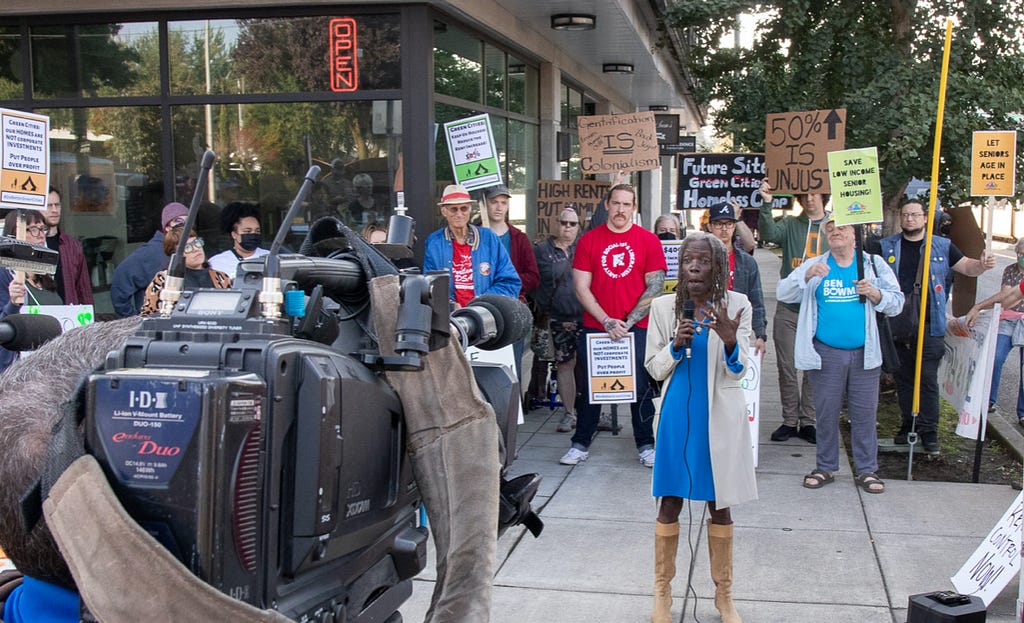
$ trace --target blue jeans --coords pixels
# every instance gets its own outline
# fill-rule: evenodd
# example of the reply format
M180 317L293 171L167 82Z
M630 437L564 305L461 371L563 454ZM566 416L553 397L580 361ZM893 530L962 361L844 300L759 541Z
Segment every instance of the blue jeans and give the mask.
M815 408L817 419L816 468L829 473L837 471L839 466L839 414L845 396L851 428L851 446L855 472L861 474L877 472L877 431L876 427L879 392L880 367L864 370L864 348L849 350L832 348L815 339L814 346L821 359L821 369L807 371L814 388Z
M630 405L631 419L636 447L640 451L654 447L653 422L654 415L653 388L644 364L645 360L647 329L634 327L629 330L634 336L634 350L636 365L636 393L638 400ZM584 328L579 337L577 355L577 369L584 368L584 381L578 385L576 402L577 428L571 440L573 447L587 452L597 430L602 405L589 403L589 376L586 335L605 332L587 328Z
M990 405L996 403L998 398L998 393L1003 365L1013 348L1011 335L1006 335L1000 334L997 337L989 402ZM1021 376L1018 381L1017 404L1017 414L1018 418L1024 417L1024 387L1022 387L1020 379L1024 379L1024 347L1018 347L1021 358Z

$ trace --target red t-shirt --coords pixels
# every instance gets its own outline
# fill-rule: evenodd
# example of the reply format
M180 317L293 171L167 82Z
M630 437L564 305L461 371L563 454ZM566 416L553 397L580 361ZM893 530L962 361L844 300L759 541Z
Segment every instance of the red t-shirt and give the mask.
M452 264L452 269L455 297L456 302L463 308L474 298L473 268L470 245L460 243L453 239L452 244L453 251Z
M629 312L633 310L646 288L645 274L656 270L668 270L661 242L654 234L636 225L622 233L615 233L604 224L583 235L577 244L572 268L592 273L590 290L608 316L624 321ZM584 311L584 327L603 330L599 319ZM646 329L648 320L647 315L635 325Z

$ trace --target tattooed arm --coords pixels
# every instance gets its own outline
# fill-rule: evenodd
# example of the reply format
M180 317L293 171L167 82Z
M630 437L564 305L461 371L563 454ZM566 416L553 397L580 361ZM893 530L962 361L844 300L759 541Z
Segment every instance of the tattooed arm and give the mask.
M662 294L666 272L665 270L658 270L645 273L645 279L646 287L635 306L629 313L626 318L626 328L628 329L644 318L648 313L653 300Z

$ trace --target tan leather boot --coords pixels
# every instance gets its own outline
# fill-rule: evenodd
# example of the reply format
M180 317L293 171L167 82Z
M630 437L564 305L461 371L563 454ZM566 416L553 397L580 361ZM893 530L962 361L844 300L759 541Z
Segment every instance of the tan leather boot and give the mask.
M655 534L655 566L654 603L651 618L651 623L671 623L671 580L675 577L675 561L678 547L679 527L678 521L667 525L656 521Z
M708 520L707 525L708 543L711 575L716 587L714 603L722 618L722 623L743 623L733 604L732 597L733 565L732 549L733 543L733 525L721 525L713 524Z

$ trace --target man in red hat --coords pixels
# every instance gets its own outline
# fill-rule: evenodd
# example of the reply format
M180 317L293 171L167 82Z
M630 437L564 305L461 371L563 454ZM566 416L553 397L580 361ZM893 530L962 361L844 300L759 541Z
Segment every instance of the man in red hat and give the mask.
M471 213L475 202L466 188L458 183L445 187L439 206L447 225L429 235L425 244L424 270L448 270L451 278L449 296L456 309L463 307L475 297L484 294L498 294L518 299L522 283L508 253L492 231L469 224Z

